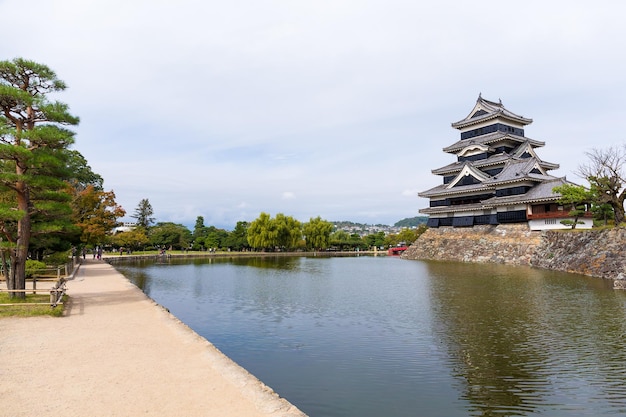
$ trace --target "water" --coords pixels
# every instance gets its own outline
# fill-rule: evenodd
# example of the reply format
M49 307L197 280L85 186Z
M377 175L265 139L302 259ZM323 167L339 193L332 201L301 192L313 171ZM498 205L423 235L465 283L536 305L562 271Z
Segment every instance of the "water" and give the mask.
M609 416L626 415L626 294L611 290L609 281L522 267L410 261L389 257L347 257L343 258L301 257L240 258L179 261L163 264L149 262L116 264L116 268L171 312L268 385L312 417L379 416Z

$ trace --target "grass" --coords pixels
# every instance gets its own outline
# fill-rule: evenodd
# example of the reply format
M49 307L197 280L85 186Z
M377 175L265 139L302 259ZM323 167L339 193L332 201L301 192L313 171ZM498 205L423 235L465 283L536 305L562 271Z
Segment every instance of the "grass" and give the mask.
M0 293L0 304L17 304L15 305L0 305L0 317L23 317L46 316L61 317L64 309L64 303L53 308L50 305L50 294L27 294L25 299L14 298L10 298L7 293ZM67 295L64 295L63 302L67 302ZM46 303L45 305L33 304L34 303Z

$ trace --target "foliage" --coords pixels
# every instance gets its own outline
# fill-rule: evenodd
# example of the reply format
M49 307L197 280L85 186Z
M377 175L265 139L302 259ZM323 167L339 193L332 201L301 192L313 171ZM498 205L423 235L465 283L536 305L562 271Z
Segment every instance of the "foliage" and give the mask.
M282 249L293 249L297 247L302 237L302 227L301 223L290 216L286 216L279 212L274 219L269 214L262 212L259 217L251 223L248 229L248 242L252 248L269 250Z
M410 228L417 227L428 222L428 217L426 216L418 216L410 218L406 218L395 223L394 227L406 228Z
M339 230L332 233L329 238L330 247L337 250L342 251L353 251L358 249L361 250L367 249L367 244L363 240L360 235L356 233L350 234L343 230Z
M40 271L45 270L47 266L46 263L39 261L28 259L26 262L25 268L26 272L26 277L31 277Z
M204 224L204 220L203 216L198 216L196 220L192 236L194 240L200 238L204 238L206 237L208 232L207 228Z
M309 222L304 224L303 229L303 233L305 237L306 245L307 249L314 249L323 250L329 247L330 243L330 235L333 229L333 224L327 221L323 220L319 217L309 219Z
M206 236L204 239L198 238L203 242L204 248L210 249L211 248L215 249L225 247L224 243L228 237L229 233L223 229L219 229L213 226L211 226L206 228Z
M580 185L566 183L560 186L554 187L552 191L561 195L559 203L570 208L569 216L574 217L574 220L565 219L561 221L562 224L570 226L574 230L577 224L584 224L584 222L577 220L587 212L587 204L593 200L593 192Z
M7 283L9 289L25 289L25 267L33 231L39 234L60 233L68 222L70 198L64 180L71 176L68 167L70 159L68 148L74 141L74 133L63 126L78 124L79 119L71 115L66 104L47 100L49 94L65 90L66 86L48 66L19 58L12 61L0 61L0 192L4 194L0 208L0 230L5 240L10 243L9 253L11 258L11 270ZM17 292L11 296L23 298L25 294Z
M81 241L86 244L91 245L101 244L105 243L107 237L118 224L117 219L123 217L125 213L124 209L115 202L115 195L113 191L106 192L98 190L92 185L88 185L87 187L77 192L74 196L72 203L74 223L81 229Z
M615 225L618 225L625 221L625 212L624 205L626 198L626 143L620 147L610 147L606 149L594 149L586 154L589 159L588 164L579 166L578 174L589 181L591 190L595 196L595 203L598 205L609 204L613 210Z
M422 224L417 228L406 228L402 229L399 233L395 234L391 234L387 235L384 241L385 246L389 247L393 247L401 244L410 245L415 242L422 233L427 229L426 224Z
M379 248L384 246L385 244L385 233L381 231L376 233L370 234L364 237L365 242L369 248L374 247L375 247Z
M47 265L52 266L61 266L67 264L69 260L69 254L66 250L61 252L55 252L45 256L42 261Z
M167 249L187 249L191 242L191 233L188 228L183 225L169 222L160 222L149 229L148 236L150 243L155 247Z
M154 213L151 205L148 199L142 199L139 203L134 213L131 217L135 219L138 226L147 229L154 223L154 217L152 217Z
M138 227L132 230L123 232L119 232L114 235L111 240L114 246L118 248L123 248L130 249L134 252L143 248L149 243L149 239L144 228Z
M264 249L276 247L276 239L274 231L271 228L272 226L271 217L268 213L262 212L257 219L252 222L251 223L248 229L248 241L251 247L257 249L262 248Z
M77 150L68 150L68 160L67 164L69 172L71 172L71 177L67 179L71 186L73 188L78 191L83 189L89 185L93 186L97 190L103 190L103 178L99 175L93 172L86 159Z
M244 221L238 221L233 231L229 233L225 240L222 243L224 247L229 248L233 250L240 251L245 250L250 248L250 244L248 242L248 233L249 223Z

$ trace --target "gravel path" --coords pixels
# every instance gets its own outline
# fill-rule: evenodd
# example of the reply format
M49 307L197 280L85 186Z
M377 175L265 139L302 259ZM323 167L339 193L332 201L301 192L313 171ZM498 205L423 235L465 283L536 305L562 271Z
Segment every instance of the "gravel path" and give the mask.
M80 268L75 278L67 283L70 298L64 317L0 318L0 416L146 416L293 417L305 415L219 351L211 344L151 300L106 262L87 260Z

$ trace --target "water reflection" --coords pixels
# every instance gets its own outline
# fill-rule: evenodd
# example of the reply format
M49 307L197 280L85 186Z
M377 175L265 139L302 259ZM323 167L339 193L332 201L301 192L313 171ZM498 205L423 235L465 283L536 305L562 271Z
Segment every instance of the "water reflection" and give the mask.
M605 412L623 412L626 377L624 339L624 296L610 291L593 291L606 285L600 280L521 267L515 268L496 265L473 265L442 263L429 263L431 297L436 335L446 347L456 374L462 382L465 398L471 402L474 415L494 416L527 415L541 410L551 415L566 411L582 415L595 415L600 411L594 404Z
M388 258L314 258L274 256L262 258L244 257L198 259L191 261L172 260L167 264L122 265L118 268L157 301L255 375L313 417L373 416L507 416L518 415L585 416L626 414L626 360L625 329L626 294L613 292L605 281L573 275L520 267L408 261Z

